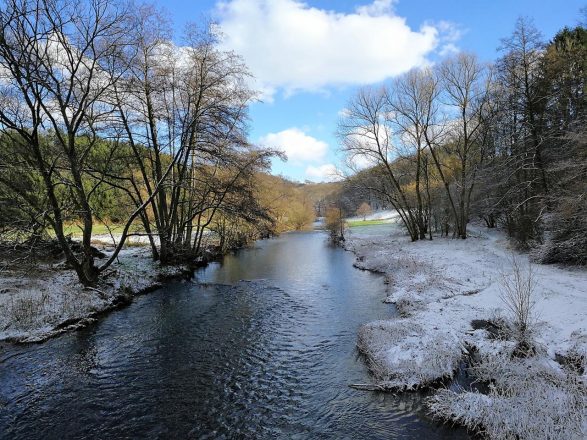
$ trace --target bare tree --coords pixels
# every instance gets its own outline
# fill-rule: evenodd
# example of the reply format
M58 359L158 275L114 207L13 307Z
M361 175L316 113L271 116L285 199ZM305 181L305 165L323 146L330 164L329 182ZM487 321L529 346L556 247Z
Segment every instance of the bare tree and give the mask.
M489 142L489 123L494 114L490 103L491 92L493 85L491 68L480 63L474 55L462 53L448 59L440 65L439 72L443 104L448 110L445 119L445 133L440 142L430 142L430 150L445 187L455 219L457 236L466 239L472 193L477 182L478 172L485 159ZM443 170L448 166L440 160L439 153L441 149L448 158L456 158L457 167L450 170L454 180L455 192L452 191L446 174Z
M369 165L377 168L377 173L381 175L384 179L373 179L373 173L365 183L367 188L379 193L386 198L398 213L412 240L416 241L420 237L417 219L415 213L414 204L410 202L406 189L403 185L402 172L396 168L394 161L398 158L396 146L393 142L393 129L390 124L388 116L391 111L387 92L384 88L376 90L363 89L352 99L338 125L338 134L342 144L342 148L349 158L350 163L365 162Z
M132 68L116 90L115 104L120 116L120 129L125 133L133 154L133 162L140 172L138 176L132 174L124 177L131 182L128 190L137 204L142 204L147 195L150 209L141 218L150 240L154 258L166 263L198 254L204 232L212 224L214 216L226 209L226 205L248 175L267 165L267 160L274 152L253 147L246 139L247 108L255 94L247 86L248 71L241 58L233 53L220 50L211 25L201 29L194 27L186 37L186 46L177 47L167 39L169 32L152 8L141 8L138 14L135 28L138 53ZM158 246L153 238L156 233Z
M483 163L489 142L490 122L493 112L489 97L493 86L491 69L477 61L474 55L460 54L447 60L435 71L428 69L414 70L395 80L391 86L377 91L363 90L352 101L339 125L339 132L345 152L353 158L368 158L372 166L379 167L370 177L383 173L388 184L370 184L371 189L380 191L388 196L391 203L398 212L412 239L424 239L430 231L432 204L430 187L431 177L430 161L435 164L435 175L444 185L447 200L454 219L456 235L466 239L471 200L479 169ZM414 190L407 188L413 183Z
M416 201L416 205L414 214L418 228L419 238L424 239L429 228L431 219L430 214L431 201L430 196L430 174L427 150L431 150L443 133L438 97L440 93L438 80L430 68L413 70L395 80L387 93L390 110L386 116L391 126L394 130L399 154L412 163Z
M27 171L31 169L37 172L47 198L47 210L43 212L43 216L55 233L68 262L74 268L82 284L95 284L101 270L96 266L90 242L93 225L91 198L103 182L99 181L89 185L84 179L88 162L99 139L97 134L102 124L106 124L112 110L105 100L106 93L119 79L125 68L124 48L130 43L127 37L127 6L113 0L74 1L48 0L5 0L0 10L0 23L2 27L0 39L0 99L3 105L0 109L0 130L18 147L20 164ZM82 235L81 252L75 252L64 232L64 222L69 218L81 220ZM34 207L35 202L5 177L1 177L3 183L23 196L23 200Z

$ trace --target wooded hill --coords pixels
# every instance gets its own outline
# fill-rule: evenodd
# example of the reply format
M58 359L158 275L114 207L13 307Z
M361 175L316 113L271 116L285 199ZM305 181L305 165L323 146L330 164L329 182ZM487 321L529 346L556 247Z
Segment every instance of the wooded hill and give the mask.
M339 124L339 134L343 149L350 161L362 161L372 165L349 178L339 202L343 205L348 199L369 200L377 193L377 199L395 208L412 240L431 238L437 233L466 239L468 222L475 218L483 219L488 227L503 226L519 245L532 249L538 259L545 262L587 263L587 145L586 116L587 66L587 30L581 26L563 29L546 44L528 19L519 19L511 36L502 41L499 60L492 64L481 63L474 54L461 53L446 59L435 67L412 70L383 87L361 89L349 103Z

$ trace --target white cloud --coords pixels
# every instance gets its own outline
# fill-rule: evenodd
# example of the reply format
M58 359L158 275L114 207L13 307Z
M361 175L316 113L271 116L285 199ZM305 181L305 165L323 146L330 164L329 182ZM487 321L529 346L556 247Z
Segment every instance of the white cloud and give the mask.
M353 171L359 171L368 168L372 167L380 163L378 159L371 155L365 154L354 154L346 157L346 165Z
M443 56L448 56L459 52L460 50L455 44L451 43L446 43L448 44L443 45L440 51L439 50L439 55L445 57Z
M460 50L456 44L467 31L467 30L454 23L442 20L444 21L437 22L435 26L439 31L439 40L438 45L439 47L438 54L442 57L448 56L459 52Z
M334 164L326 164L318 166L308 166L305 171L306 177L310 180L318 182L325 181L329 181L329 182L341 180L342 176L340 171L336 167Z
M324 142L306 134L298 128L294 127L275 133L270 133L264 136L260 139L260 143L266 146L276 148L284 152L290 161L297 162L320 161L326 155L329 146Z
M356 8L357 12L364 15L378 16L387 14L391 14L393 11L392 7L396 0L374 0L373 3L363 6Z
M350 116L350 110L347 108L343 108L337 112L338 116L342 118L346 118Z
M356 85L374 83L407 71L416 66L426 65L428 55L437 48L441 37L440 32L450 32L450 26L443 22L442 29L432 24L426 24L418 30L411 30L404 18L395 15L392 9L393 0L378 0L351 13L341 13L311 7L297 0L231 0L218 3L217 8L221 28L224 35L223 45L227 49L233 50L242 55L257 80L265 97L269 97L278 90L283 90L286 95L299 90L319 90L331 85Z

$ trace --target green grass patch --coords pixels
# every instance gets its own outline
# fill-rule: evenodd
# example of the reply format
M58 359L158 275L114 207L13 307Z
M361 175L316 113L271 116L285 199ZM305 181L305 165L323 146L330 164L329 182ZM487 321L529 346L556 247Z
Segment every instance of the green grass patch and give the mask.
M108 228L105 224L99 223L93 223L92 234L93 236L100 235L119 234L124 230L124 225L120 224L116 224L108 225ZM68 224L64 226L64 233L66 236L70 235L74 237L81 237L83 233L82 229L79 225L75 224ZM138 232L142 231L141 225L132 225L129 232ZM52 230L48 232L52 237L56 236Z
M346 221L347 226L352 227L356 227L369 226L378 225L389 224L391 221L388 219L380 219L378 220L358 220Z

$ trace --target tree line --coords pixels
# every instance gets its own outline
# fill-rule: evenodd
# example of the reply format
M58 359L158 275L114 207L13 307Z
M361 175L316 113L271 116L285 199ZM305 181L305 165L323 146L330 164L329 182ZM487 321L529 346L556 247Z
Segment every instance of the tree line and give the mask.
M111 0L3 0L0 6L0 200L2 212L0 227L15 236L24 230L27 241L52 230L69 266L73 268L84 285L93 285L115 260L137 223L149 242L153 258L165 263L198 259L207 232L218 232L223 248L272 228L274 221L268 205L262 205L257 188L257 176L268 168L270 159L280 153L249 144L247 139L248 107L256 95L248 86L249 72L239 56L219 48L217 32L213 24L191 25L179 46L173 42L170 23L152 7ZM123 226L116 247L104 262L98 263L91 245L92 231L105 212ZM81 243L67 239L67 225L74 222L81 230Z
M561 29L551 41L545 43L530 19L519 18L511 36L502 40L499 59L494 63L483 63L472 53L459 53L432 67L415 69L382 87L361 89L350 101L340 121L338 132L342 146L351 166L363 165L346 183L348 193L376 196L395 209L412 240L431 238L437 233L466 239L471 218L481 218L488 227L503 226L520 245L534 248L542 261L586 264L587 260L587 167L585 95L587 87L587 30L582 26Z

